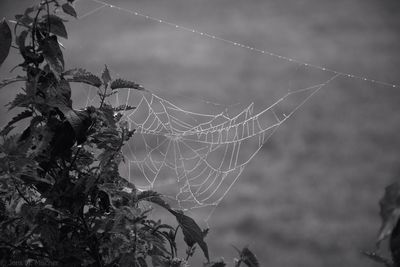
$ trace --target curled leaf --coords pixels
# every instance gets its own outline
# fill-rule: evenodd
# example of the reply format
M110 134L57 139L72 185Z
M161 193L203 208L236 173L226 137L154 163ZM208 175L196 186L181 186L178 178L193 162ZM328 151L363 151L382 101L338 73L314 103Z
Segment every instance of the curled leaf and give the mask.
M172 209L168 209L176 218L182 230L184 236L184 240L189 247L193 247L196 243L199 245L203 252L207 260L209 261L209 258L208 247L204 239L203 231L201 229L193 219L188 216L184 215L182 211L177 211Z

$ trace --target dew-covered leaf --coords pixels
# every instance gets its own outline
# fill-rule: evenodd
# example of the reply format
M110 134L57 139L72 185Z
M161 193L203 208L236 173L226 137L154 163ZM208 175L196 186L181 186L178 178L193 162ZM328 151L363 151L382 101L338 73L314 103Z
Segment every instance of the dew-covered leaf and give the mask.
M68 3L66 3L62 5L62 8L63 12L67 14L76 18L77 16L77 14L73 6L72 6Z
M8 56L11 45L12 40L12 36L11 31L6 21L5 22L5 18L3 18L3 19L0 23L0 67L2 64Z
M382 222L380 230L378 235L377 242L378 247L381 242L390 236L400 217L400 183L395 183L386 187L384 196L380 201L380 214Z
M201 229L193 219L188 216L184 215L182 211L177 211L172 209L168 209L176 218L182 230L184 236L184 240L186 244L190 247L194 246L196 243L199 245L203 252L207 260L209 261L209 258L208 247L205 241L204 240L203 232Z
M125 80L120 78L116 79L117 80L112 81L111 85L111 89L117 89L128 88L140 90L144 90L144 87L134 82Z

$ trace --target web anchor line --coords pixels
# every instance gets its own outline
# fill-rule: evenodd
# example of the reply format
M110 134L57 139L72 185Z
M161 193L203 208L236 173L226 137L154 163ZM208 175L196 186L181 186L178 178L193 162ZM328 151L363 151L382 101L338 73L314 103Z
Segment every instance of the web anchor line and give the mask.
M89 0L96 3L101 4L101 6L96 8L92 11L89 12L81 17L85 17L105 7L111 8L136 16L155 22L163 24L179 30L185 31L211 39L217 40L228 44L242 48L261 54L273 57L290 62L295 63L302 66L317 69L326 72L342 76L347 78L356 79L381 85L396 88L400 88L400 85L388 82L377 80L362 76L350 73L343 72L315 64L301 61L294 58L289 57L280 55L267 50L260 49L252 46L246 45L242 43L223 38L212 34L197 30L193 28L189 28L181 25L170 22L166 20L144 14L138 11L132 10L115 5L109 3L101 0Z

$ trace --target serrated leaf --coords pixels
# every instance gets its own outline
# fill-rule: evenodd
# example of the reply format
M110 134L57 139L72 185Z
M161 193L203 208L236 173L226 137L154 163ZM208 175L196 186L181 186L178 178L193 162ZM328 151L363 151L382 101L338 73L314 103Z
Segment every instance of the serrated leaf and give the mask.
M123 104L113 108L114 111L116 112L123 111L127 111L136 109L137 108L129 105L127 105Z
M9 105L9 110L10 110L16 107L28 107L30 103L31 104L33 99L27 95L22 93L18 93L15 97L13 101L7 104L8 107Z
M161 194L151 190L147 190L149 191L144 191L138 194L137 199L139 201L144 201L151 202L160 206L168 210L172 209L171 208L169 204L163 200Z
M15 127L13 126L7 126L9 127L5 127L0 131L0 135L3 136L9 135L7 134L12 131Z
M77 16L77 14L74 8L74 7L67 3L66 3L62 5L62 8L63 12L67 14L76 18Z
M17 82L26 81L26 77L18 76L17 77L8 79L5 79L0 82L0 89L10 84Z
M225 262L221 259L220 261L216 261L214 262L215 261L208 263L206 263L202 266L205 267L224 267L226 266Z
M246 247L244 247L241 252L240 255L241 260L249 267L259 267L260 265L257 258L253 252L251 250Z
M16 116L11 119L5 127L6 128L11 126L15 123L21 120L32 116L32 111L28 110L26 110L20 113Z
M40 25L43 31L48 31L49 29L50 26L50 30L49 32L53 34L61 37L67 39L68 37L68 35L64 24L62 19L59 17L55 15L50 14L49 16L47 15L46 15L44 20L43 21Z
M102 84L100 78L93 74L83 69L76 69L78 70L73 70L67 71L69 72L64 75L71 75L72 73L72 78L66 79L68 81L75 82L79 82L88 84L96 87L100 87Z
M111 80L111 77L109 71L107 67L107 65L105 65L105 69L104 69L101 77L102 77L103 82L106 87Z
M377 246L379 246L381 242L390 236L400 217L400 183L395 183L386 187L384 196L380 201L380 213L382 224L378 235L377 242Z
M117 89L128 88L140 90L145 90L143 89L145 88L140 85L135 83L135 82L125 80L120 78L119 78L113 81L112 81L111 85L111 89Z
M0 23L0 67L8 56L12 41L12 36L11 31L5 19L4 17L3 19Z
M43 52L43 55L45 59L56 76L60 76L64 69L64 61L62 52L59 46L58 41L56 36L51 36L49 37L44 39L42 43L41 44L41 48Z
M380 255L375 252L366 251L362 251L361 253L370 259L378 263L384 264L387 267L393 267L393 266L390 260L387 259Z
M207 260L209 261L209 256L208 247L205 241L204 240L203 232L201 229L193 219L188 216L184 215L182 211L177 211L172 209L168 209L176 218L182 230L184 236L184 240L186 244L190 247L194 246L196 243L199 245L203 252Z

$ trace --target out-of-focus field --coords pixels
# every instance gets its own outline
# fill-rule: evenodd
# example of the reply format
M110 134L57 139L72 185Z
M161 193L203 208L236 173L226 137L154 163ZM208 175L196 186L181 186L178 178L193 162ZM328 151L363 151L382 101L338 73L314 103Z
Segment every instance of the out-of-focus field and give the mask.
M385 186L400 176L400 89L343 77L336 80L317 94L300 110L282 126L247 167L238 181L211 217L208 241L212 256L230 260L236 254L231 245L240 246L249 245L258 256L263 266L331 267L344 266L377 266L359 255L361 249L372 249L379 225L378 202ZM66 63L69 67L80 66L94 72L100 72L105 64L121 76L134 80L180 106L199 112L206 112L207 100L226 106L237 104L243 107L254 101L258 110L264 109L288 91L316 84L327 79L329 74L179 30L113 9L105 8L78 21L72 19L68 25L69 39L64 41ZM270 0L266 1L206 0L138 0L108 1L113 4L140 11L146 14L242 43L343 72L347 72L393 83L400 84L400 2L396 0L336 0ZM1 0L0 15L10 18L33 1ZM1 125L9 118L3 107L17 88L7 88L0 91ZM82 15L99 5L87 0L82 0L76 4L77 11ZM7 77L9 68L20 62L13 54L0 69L1 78ZM86 98L84 92L74 92L76 103L83 104ZM192 266L202 266L200 256Z

